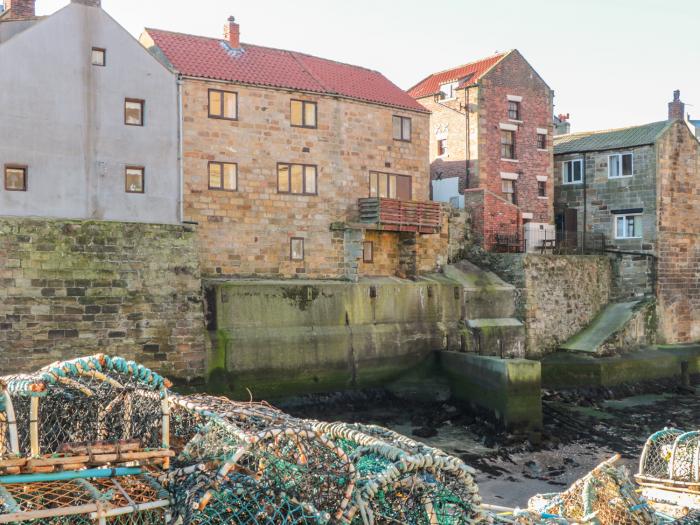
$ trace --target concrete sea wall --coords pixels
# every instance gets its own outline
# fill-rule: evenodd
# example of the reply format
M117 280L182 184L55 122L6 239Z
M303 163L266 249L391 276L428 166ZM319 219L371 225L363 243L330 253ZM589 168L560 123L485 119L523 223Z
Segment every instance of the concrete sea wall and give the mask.
M209 387L239 398L248 399L251 394L257 399L281 397L297 393L318 392L386 384L430 357L435 350L460 347L459 332L463 297L462 287L438 274L411 281L388 278L365 278L356 283L337 281L206 281L209 327L214 339L210 362Z
M29 371L57 360L102 352L132 358L174 379L186 382L203 377L208 340L205 329L200 276L192 227L111 222L0 218L0 374Z

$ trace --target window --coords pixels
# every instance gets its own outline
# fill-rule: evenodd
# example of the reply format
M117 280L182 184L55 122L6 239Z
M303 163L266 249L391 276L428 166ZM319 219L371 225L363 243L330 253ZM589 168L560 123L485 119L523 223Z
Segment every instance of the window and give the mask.
M508 119L520 121L521 120L520 107L520 102L514 101L508 101Z
M127 167L125 173L126 193L144 193L145 189L145 168L141 167Z
M538 181L538 197L547 197L547 183L544 181Z
M445 139L439 139L437 142L437 155L439 156L443 156L447 154L447 140Z
M26 166L6 165L5 167L4 186L6 191L27 191L27 177L28 169Z
M363 262L368 263L373 263L373 241L364 241L363 244Z
M504 194L504 198L509 202L516 205L517 201L515 192L515 188L516 184L515 181L511 180L502 180L502 191Z
M546 134L538 133L537 136L537 148L541 150L546 150L547 148L547 136Z
M501 130L501 158L506 159L515 159L515 132L510 130Z
M125 108L124 117L126 125L140 126L144 126L144 106L145 102L143 100L133 99L125 99Z
M408 201L412 200L412 180L410 176L390 174L377 172L370 172L370 186L369 197L375 197L404 200Z
M93 47L92 49L91 58L92 65L96 66L100 66L102 67L106 66L106 50L101 48L97 48Z
M641 238L641 215L615 215L615 239L630 239Z
M633 175L633 156L630 152L626 154L614 154L609 156L609 178L613 178L628 177Z
M456 91L458 86L458 82L453 82L449 83L443 84L440 87L440 99L447 100L452 99L456 97Z
M232 191L237 191L237 186L238 166L234 163L210 162L208 167L209 173L209 189Z
M317 167L313 165L292 164L280 163L278 166L278 193L287 193L303 195L317 195Z
M291 125L296 127L317 128L317 104L313 102L297 100L291 100Z
M212 118L234 120L238 120L238 95L236 92L232 92L210 89L208 93L209 99L209 117Z
M397 140L411 142L411 118L398 116L393 116L393 136L394 140Z
M290 239L290 259L293 261L304 261L304 238L294 237Z
M582 159L576 159L578 160L565 161L562 166L563 178L563 184L572 184L581 183L583 179L583 163Z

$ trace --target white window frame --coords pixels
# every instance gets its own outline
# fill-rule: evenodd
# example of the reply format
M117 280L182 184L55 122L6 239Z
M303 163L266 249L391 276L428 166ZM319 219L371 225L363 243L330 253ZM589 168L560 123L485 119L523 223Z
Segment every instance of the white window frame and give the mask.
M613 179L628 178L633 177L634 173L634 156L632 152L628 152L626 153L620 153L612 154L608 156L608 178ZM626 175L622 174L622 168L623 164L622 157L628 155L631 157L631 175ZM619 158L619 171L620 175L616 176L612 175L612 158Z
M445 97L441 100L452 100L456 98L456 91L459 85L459 81L450 82L446 83L440 85L440 93ZM445 91L445 87L449 89L449 93Z
M567 185L582 184L584 176L584 170L583 159L571 159L573 160L562 161L562 184ZM567 181L567 177L566 164L572 164L571 172L573 177L573 167L574 163L579 163L581 167L580 172L581 176L581 180L575 180Z
M642 223L641 218L643 214L641 213L631 213L627 214L614 214L613 229L614 238L617 240L638 240L643 238L642 233ZM635 232L635 236L618 236L618 231L617 227L618 221L622 217L625 221L625 234L627 234L627 220L632 217L635 217ZM638 216L641 219L636 219Z

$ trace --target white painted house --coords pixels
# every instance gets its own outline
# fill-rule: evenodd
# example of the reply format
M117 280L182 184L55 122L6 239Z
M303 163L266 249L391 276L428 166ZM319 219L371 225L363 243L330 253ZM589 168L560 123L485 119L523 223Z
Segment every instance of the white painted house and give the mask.
M179 109L176 78L100 7L100 0L74 0L64 8L47 17L36 17L34 0L5 0L5 10L0 16L0 176L0 216L30 216L158 223L180 223Z

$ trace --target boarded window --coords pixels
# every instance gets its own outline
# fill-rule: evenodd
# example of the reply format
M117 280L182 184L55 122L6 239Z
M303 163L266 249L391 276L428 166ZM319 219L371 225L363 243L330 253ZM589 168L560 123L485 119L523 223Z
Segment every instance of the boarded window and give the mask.
M365 241L363 244L363 262L368 263L372 263L373 261L373 242L371 241Z
M439 156L443 156L447 154L447 140L445 139L439 139L437 142L437 155Z
M317 128L317 105L315 102L296 100L291 100L291 125L296 127Z
M290 239L290 259L293 261L304 261L304 239L302 238L295 237Z
M144 193L145 189L145 169L142 167L127 167L125 172L126 186L126 193Z
M27 180L28 168L25 166L5 166L4 183L5 190L10 191L27 191Z
M125 125L142 126L144 125L144 109L145 103L143 100L133 99L125 99Z
M231 191L237 191L237 185L238 167L236 163L209 162L209 188L211 189Z
M287 193L303 195L317 195L317 167L313 165L293 164L280 163L278 166L278 193Z
M215 118L233 120L238 120L238 94L235 92L231 92L211 89L213 90L209 90L209 118Z

